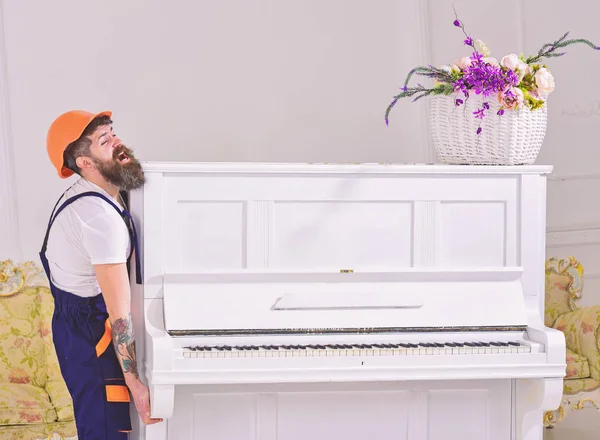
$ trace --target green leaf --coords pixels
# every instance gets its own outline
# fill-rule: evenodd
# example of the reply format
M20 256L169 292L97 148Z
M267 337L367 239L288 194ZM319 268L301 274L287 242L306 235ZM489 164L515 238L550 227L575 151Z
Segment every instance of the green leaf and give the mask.
M545 101L543 100L538 99L531 96L530 92L526 90L523 90L524 97L524 101L527 107L534 111L541 108L545 105Z

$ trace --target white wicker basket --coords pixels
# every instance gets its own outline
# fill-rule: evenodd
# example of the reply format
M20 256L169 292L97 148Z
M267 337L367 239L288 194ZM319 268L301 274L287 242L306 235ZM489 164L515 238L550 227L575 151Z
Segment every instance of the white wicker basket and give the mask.
M433 143L438 155L439 161L450 164L493 165L521 165L534 163L538 155L545 136L547 121L547 102L542 108L532 111L521 105L519 110L506 110L502 116L497 115L500 105L494 95L485 100L490 104L490 109L485 111L485 117L481 120L475 118L473 112L482 107L482 96L473 94L465 103L457 107L454 100L458 97L464 100L463 94L454 94L448 96L438 95L432 96L430 120ZM482 132L477 136L476 132L481 123Z

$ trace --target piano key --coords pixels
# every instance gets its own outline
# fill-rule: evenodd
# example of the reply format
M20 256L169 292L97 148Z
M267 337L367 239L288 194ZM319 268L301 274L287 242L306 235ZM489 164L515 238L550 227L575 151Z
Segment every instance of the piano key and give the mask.
M506 342L502 341L453 341L451 342L417 342L379 343L369 344L365 343L353 344L310 344L278 345L237 345L233 346L223 345L216 346L198 345L183 347L183 356L187 358L212 358L259 357L354 356L398 356L441 355L504 354L527 353L531 352L531 347L527 344L517 341Z

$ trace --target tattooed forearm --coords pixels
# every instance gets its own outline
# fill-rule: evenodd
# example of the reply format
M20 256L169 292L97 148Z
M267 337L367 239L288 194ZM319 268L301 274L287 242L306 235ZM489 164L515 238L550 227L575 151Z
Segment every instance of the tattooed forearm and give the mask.
M139 379L135 349L134 333L130 315L126 318L121 318L117 319L112 322L112 328L113 342L115 350L127 379L127 374L131 374L135 379Z

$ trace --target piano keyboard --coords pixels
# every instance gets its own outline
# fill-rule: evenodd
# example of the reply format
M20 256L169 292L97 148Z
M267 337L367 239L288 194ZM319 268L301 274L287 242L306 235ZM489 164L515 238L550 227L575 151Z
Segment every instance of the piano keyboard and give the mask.
M282 345L222 345L204 346L200 345L183 347L183 358L244 358L267 357L314 357L337 356L402 356L425 355L453 355L531 353L531 346L519 341L507 342L495 341L493 342L440 342L402 343L354 344L322 344Z

